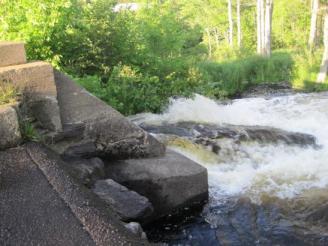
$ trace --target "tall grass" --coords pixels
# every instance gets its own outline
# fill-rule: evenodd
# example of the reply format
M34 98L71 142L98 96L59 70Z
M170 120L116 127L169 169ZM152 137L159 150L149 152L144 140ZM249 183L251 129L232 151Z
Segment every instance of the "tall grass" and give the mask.
M294 62L289 54L284 52L275 52L270 58L259 56L251 56L247 58L222 63L210 62L204 62L199 65L200 69L208 82L206 93L215 97L230 96L241 93L248 86L264 82L272 83L284 81L291 81Z

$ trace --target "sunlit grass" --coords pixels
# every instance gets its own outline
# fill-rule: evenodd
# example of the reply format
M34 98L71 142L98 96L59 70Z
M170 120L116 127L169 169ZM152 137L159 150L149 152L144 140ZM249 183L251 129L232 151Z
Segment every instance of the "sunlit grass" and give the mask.
M11 83L5 82L1 82L0 80L0 105L8 104L13 103L17 100L18 92L17 88L13 85Z

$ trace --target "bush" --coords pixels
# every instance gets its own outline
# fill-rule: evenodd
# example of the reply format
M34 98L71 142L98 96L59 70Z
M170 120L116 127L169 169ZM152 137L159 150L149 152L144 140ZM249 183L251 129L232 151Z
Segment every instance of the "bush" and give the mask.
M320 86L316 82L318 73L320 69L321 60L322 56L322 49L319 49L312 53L304 49L301 50L295 51L292 53L295 61L295 64L293 72L293 86L298 89L304 89L310 91L316 90L314 88L322 87L322 83Z
M143 74L136 68L125 65L120 65L115 67L107 83L101 83L100 78L92 76L77 79L81 85L93 94L109 104L125 115L134 114L144 112L159 112L168 104L170 97L181 96L191 96L199 85L199 77L200 75L196 69L189 69L187 78L179 79L172 75L171 77L167 77L165 81L161 81L158 76L152 76L148 74Z

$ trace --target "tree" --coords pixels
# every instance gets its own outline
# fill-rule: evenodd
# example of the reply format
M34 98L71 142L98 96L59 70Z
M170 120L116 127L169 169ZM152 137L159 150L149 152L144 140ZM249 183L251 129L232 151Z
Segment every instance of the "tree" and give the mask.
M238 42L238 46L240 49L241 45L241 13L240 4L240 0L237 0L237 26L238 40L237 38Z
M323 83L326 79L327 74L328 70L328 10L327 7L325 11L323 32L324 38L323 36L324 45L324 49L320 71L317 78L317 82Z
M265 26L264 41L263 54L267 56L270 56L271 54L271 40L272 24L272 20L273 4L273 0L268 0L266 1L265 20Z
M312 50L315 44L316 35L317 31L317 21L319 6L319 0L312 0L312 5L311 18L311 22L310 33L308 43L310 49Z
M228 11L229 27L229 44L232 48L233 46L233 26L232 11L232 0L228 0Z
M273 0L265 0L265 9L264 6L264 0L257 0L257 53L261 55L268 56L272 55L271 54L271 40L272 24L273 2Z
M257 52L258 54L262 54L262 24L263 24L262 20L262 16L263 0L257 0Z

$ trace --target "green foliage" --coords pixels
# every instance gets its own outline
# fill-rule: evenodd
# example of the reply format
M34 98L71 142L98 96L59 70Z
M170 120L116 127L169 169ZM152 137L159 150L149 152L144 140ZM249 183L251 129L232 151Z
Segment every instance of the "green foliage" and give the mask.
M307 91L312 91L316 88L324 88L326 85L315 86L317 78L318 72L320 68L322 52L322 49L319 49L314 52L312 52L305 50L295 51L292 53L295 61L295 66L293 72L293 84L295 88L309 90Z
M38 59L51 61L55 66L59 61L62 55L57 53L66 38L66 34L71 24L71 16L77 11L78 5L78 0L40 0L42 1L26 0L2 0L0 3L0 37L4 40L19 40L27 42L27 50L28 58L32 60Z
M241 17L242 41L241 47L237 46L237 26L234 20L234 45L230 48L228 41L227 1L210 0L206 1L200 0L139 0L141 8L137 12L127 11L114 12L113 8L117 2L127 2L112 0L95 0L91 1L79 0L17 0L14 5L12 0L1 0L0 5L0 39L13 40L24 40L27 44L28 58L47 60L60 69L79 79L80 83L93 94L110 104L125 114L132 114L146 111L159 112L164 108L170 97L191 96L194 92L217 98L239 95L248 85L264 82L290 81L297 88L304 88L310 90L323 90L325 86L314 86L321 59L321 40L317 43L318 50L313 53L308 52L306 46L309 29L310 15L310 0L274 0L272 47L274 51L271 59L254 55L256 51L256 7L253 0L242 0ZM322 13L318 17L319 35L323 21ZM235 16L236 10L235 4L232 10Z
M39 142L41 139L40 135L38 133L29 119L25 119L20 122L20 128L23 140L26 142L31 141L35 142Z
M0 81L0 105L8 104L13 103L15 102L17 98L19 93L18 92L17 88L10 83L6 82Z
M117 65L113 70L108 82L104 84L100 83L100 79L94 76L77 79L81 85L93 94L114 107L126 115L144 112L160 112L168 102L170 97L179 96L191 96L199 85L199 75L196 69L191 69L189 70L187 79L180 80L174 77L166 78L165 82L161 81L159 77L147 74L143 74L135 68L124 65Z

